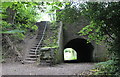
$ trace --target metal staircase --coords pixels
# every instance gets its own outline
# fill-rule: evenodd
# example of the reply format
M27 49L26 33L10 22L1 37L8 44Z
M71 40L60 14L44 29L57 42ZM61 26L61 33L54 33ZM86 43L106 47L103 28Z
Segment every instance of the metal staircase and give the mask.
M39 51L42 46L43 48L43 46L42 42L45 35L45 33L47 26L47 21L41 25L38 25L38 31L39 29L38 34L36 38L37 41L31 49L30 49L28 54L24 61L24 63L35 63L40 55L39 56Z

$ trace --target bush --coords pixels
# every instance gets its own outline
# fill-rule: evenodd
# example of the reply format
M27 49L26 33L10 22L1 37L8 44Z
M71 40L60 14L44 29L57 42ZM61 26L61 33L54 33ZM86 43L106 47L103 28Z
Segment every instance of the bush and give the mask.
M115 74L117 67L115 67L116 62L113 60L107 60L109 61L97 63L95 66L95 69L99 70L93 74L97 75L117 75Z

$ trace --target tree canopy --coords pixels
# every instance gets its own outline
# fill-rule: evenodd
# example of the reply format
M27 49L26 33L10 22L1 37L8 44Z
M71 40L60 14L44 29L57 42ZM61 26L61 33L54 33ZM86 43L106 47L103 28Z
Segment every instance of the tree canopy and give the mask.
M2 32L0 33L16 33L19 37L23 38L21 37L24 37L24 32L25 34L28 30L29 29L37 30L37 26L35 24L37 17L36 18L37 13L36 12L36 8L35 8L37 4L32 2L3 2L1 8L2 6L2 13L0 14L2 18L2 22L0 23L2 26Z

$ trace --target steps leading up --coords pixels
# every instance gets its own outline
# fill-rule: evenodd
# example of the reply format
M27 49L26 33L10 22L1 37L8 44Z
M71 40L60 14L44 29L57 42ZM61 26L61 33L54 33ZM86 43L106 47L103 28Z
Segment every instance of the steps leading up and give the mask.
M38 57L39 57L39 52L40 48L44 46L45 45L41 45L43 44L41 43L40 42L41 39L42 41L45 34L44 32L46 29L46 24L48 23L44 22L43 23L39 23L35 24L38 26L38 33L36 38L36 42L32 43L34 44L32 48L31 46L31 50L30 48L28 55L26 57L24 62L27 63L35 63L36 62ZM39 42L40 43L40 44L39 46Z
M48 49L46 50L45 48L43 52L41 48L43 47L45 46L42 42L46 36L45 37L46 23L43 24L39 25L38 23L38 30L39 28L37 36L35 39L35 40L32 45L33 45L29 51L28 54L24 60L24 63L36 63L39 57L40 59L40 65L50 65L50 66L54 64L53 58L54 57L50 55L53 54L49 52L50 50ZM41 53L40 50L40 48L41 49ZM47 52L45 51L49 51Z

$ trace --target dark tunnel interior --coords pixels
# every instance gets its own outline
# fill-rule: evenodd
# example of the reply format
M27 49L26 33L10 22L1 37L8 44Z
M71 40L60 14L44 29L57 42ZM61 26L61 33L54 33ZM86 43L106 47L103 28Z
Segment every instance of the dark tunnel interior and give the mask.
M64 47L64 50L66 48L70 48L74 49L77 53L77 60L63 61L65 62L72 63L76 62L74 63L79 62L91 62L93 58L93 52L94 48L92 44L91 43L87 43L87 40L79 38L75 38L77 39L74 39L68 42Z

